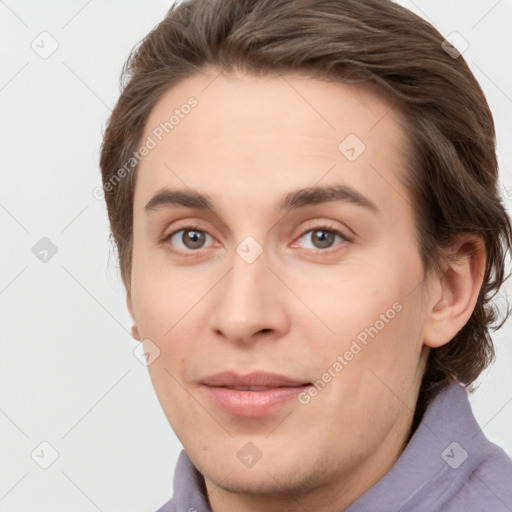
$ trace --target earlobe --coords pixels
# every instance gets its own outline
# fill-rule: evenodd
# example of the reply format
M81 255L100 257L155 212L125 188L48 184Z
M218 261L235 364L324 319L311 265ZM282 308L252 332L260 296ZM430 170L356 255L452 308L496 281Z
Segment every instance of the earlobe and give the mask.
M128 292L126 298L126 302L128 310L134 322L134 324L131 329L131 333L133 338L138 341L142 340L137 326L133 308L133 306L130 292Z
M133 325L131 329L132 336L135 340L140 341L142 341L140 334L136 325Z
M440 347L452 340L468 321L476 305L484 277L486 262L485 245L482 239L473 235L466 235L457 245L452 253L453 259L449 261L441 275L434 278L437 282L435 287L436 293L429 296L427 316L424 326L423 338L424 344L432 348Z

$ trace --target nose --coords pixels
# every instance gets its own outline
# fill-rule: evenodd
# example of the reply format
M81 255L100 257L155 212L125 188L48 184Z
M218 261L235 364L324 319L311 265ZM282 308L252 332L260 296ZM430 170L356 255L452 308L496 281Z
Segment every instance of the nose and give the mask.
M215 305L213 313L209 319L209 326L217 336L222 336L232 342L239 344L247 344L263 338L277 338L283 335L289 328L289 318L286 301L286 288L277 278L275 269L270 270L267 266L267 259L264 252L253 262L246 262L238 253L234 252L232 260L232 266L230 270L216 287L216 292L213 299Z

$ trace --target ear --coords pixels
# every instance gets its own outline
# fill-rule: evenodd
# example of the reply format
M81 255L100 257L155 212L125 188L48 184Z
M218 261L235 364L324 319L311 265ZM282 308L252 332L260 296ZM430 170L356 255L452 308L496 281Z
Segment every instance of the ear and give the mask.
M127 292L126 301L127 307L130 314L134 322L134 324L131 329L132 335L133 338L138 341L142 341L142 338L140 334L136 325L136 321L134 313L132 301L131 294L130 292Z
M475 235L463 235L450 251L455 260L445 260L442 273L432 278L427 304L428 308L423 333L423 340L425 345L434 348L441 346L451 341L454 337L466 324L474 310L483 281L486 264L486 258L485 245L483 239Z

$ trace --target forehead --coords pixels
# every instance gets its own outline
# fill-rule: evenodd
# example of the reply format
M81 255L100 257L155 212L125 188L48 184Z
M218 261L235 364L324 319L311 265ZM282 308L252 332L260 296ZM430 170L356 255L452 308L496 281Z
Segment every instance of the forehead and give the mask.
M163 186L202 190L225 200L230 194L251 201L252 197L274 193L280 196L289 190L292 184L303 187L311 186L320 181L346 183L365 192L379 201L393 203L393 194L407 195L398 179L405 166L401 149L404 142L404 136L397 122L399 114L389 102L361 87L296 75L278 75L256 76L244 73L226 75L218 72L197 75L182 81L167 91L150 112L141 142L153 139L154 146L139 164L135 203L140 203Z

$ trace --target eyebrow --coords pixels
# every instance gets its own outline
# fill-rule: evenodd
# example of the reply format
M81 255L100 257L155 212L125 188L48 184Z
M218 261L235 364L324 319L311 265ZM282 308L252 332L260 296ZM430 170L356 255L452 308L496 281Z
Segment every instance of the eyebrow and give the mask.
M379 208L368 198L350 186L342 184L337 185L315 186L296 190L286 194L277 207L279 212L286 212L311 205L335 201L347 202L366 209L376 214L380 213ZM198 209L218 214L210 196L194 191L185 189L173 190L165 188L158 191L145 206L144 210L148 212L171 206L179 206Z

